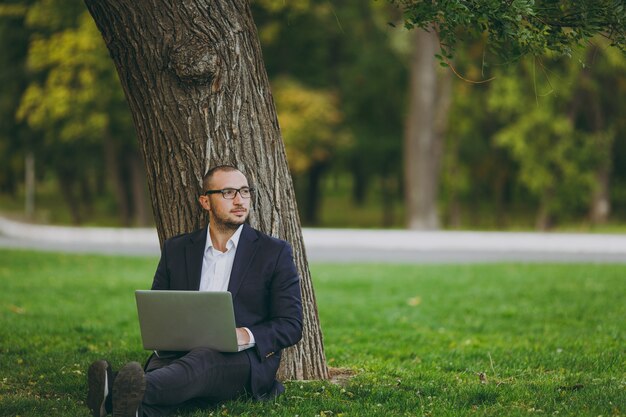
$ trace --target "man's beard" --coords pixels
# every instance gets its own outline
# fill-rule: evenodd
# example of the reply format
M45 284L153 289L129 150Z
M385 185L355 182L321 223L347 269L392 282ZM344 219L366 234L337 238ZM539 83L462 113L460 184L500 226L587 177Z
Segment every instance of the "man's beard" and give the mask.
M233 221L228 218L221 218L217 216L210 217L209 221L210 221L212 226L214 226L219 230L225 232L233 232L237 230L240 226L248 220L249 214L249 210L247 210L245 217L236 221Z

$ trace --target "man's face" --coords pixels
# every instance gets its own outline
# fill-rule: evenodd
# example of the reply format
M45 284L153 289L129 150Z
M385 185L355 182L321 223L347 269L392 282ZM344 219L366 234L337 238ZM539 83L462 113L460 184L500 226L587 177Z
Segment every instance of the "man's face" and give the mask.
M240 193L237 192L234 199L225 199L221 193L214 194L200 196L199 201L203 208L209 212L211 224L219 228L234 230L246 221L249 215L251 198L246 199L241 197ZM218 190L228 188L238 189L249 186L246 178L240 171L219 171L214 173L210 181L209 189L214 190Z

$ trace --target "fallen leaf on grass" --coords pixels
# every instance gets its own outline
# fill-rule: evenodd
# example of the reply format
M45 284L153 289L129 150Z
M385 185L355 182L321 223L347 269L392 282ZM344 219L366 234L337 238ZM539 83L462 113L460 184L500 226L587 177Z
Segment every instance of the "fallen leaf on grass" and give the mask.
M488 382L486 375L487 374L483 372L479 372L478 374L477 372L478 378L479 376L480 383L485 384L489 383Z
M417 305L421 304L421 297L417 296L415 297L413 297L407 300L407 304L410 306L419 306Z
M27 311L24 308L13 305L9 305L9 310L17 314L23 314Z

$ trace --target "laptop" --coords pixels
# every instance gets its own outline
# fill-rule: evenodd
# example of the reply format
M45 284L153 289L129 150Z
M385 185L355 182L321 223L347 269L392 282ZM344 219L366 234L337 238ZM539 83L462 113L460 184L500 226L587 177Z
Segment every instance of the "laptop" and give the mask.
M242 348L237 345L236 329L231 292L185 291L161 290L150 291L136 290L135 294L142 340L144 349L162 351L187 351L199 347L207 347L222 352L236 352Z

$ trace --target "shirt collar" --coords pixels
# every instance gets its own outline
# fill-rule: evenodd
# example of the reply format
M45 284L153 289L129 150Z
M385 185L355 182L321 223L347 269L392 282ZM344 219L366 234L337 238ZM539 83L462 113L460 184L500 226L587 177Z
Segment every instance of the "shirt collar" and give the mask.
M243 224L238 227L238 228L233 234L228 241L226 245L227 251L237 247L243 228ZM207 236L204 253L207 253L208 249L213 247L209 229L209 225L207 225ZM216 250L218 249L213 248Z

